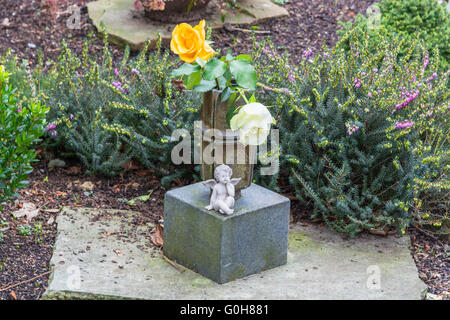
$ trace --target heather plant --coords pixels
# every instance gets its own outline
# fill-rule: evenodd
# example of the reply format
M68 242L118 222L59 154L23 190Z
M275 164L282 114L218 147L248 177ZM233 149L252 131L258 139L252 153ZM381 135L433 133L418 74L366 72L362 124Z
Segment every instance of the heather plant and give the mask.
M439 56L437 50L430 54L419 40L413 41L402 59L398 57L402 43L381 42L374 55L369 48L367 34L347 33L332 50L326 50L311 62L312 51L305 51L302 63L297 68L277 66L270 74L272 86L285 87L285 93L264 93L274 104L273 113L279 113L277 124L280 130L281 154L281 167L287 175L299 201L313 210L312 218L321 218L333 229L353 236L362 231L374 229L388 231L395 228L400 235L415 217L414 207L421 191L417 184L422 179L442 177L443 163L448 162L448 73L443 74L438 72ZM433 175L431 167L437 163L441 163L439 176L437 164ZM350 45L351 51L344 50L346 45Z
M167 177L164 182L181 175L189 169L181 166L174 171L170 168L170 152L175 142L171 141L170 137L173 130L181 127L189 129L193 119L198 118L197 109L200 103L197 95L182 90L182 84L171 80L170 75L174 65L167 52L161 51L159 41L155 51L148 53L148 44L138 57L130 58L129 48L125 49L123 60L115 62L109 49L107 36L104 35L105 43L101 59L89 54L89 40L85 42L81 56L77 56L63 41L58 62L46 64L48 70L44 71L43 61L32 71L26 71L11 56L2 58L16 68L16 74L26 73L31 80L26 82L23 78L17 77L18 84L24 87L24 100L33 95L46 102L50 108L46 130L46 145L65 155L72 155L80 159L86 167L88 173L99 173L107 175L114 175L123 171L124 164L134 157L145 167L154 169L156 173Z
M46 107L34 101L30 101L27 103L17 103L16 90L9 82L9 75L5 70L4 66L0 66L0 204L14 197L19 197L15 190L25 187L27 183L26 179L28 175L32 170L31 164L35 159L36 154L33 148L34 144L40 141L40 137L44 134L45 119L45 115L48 110Z
M405 39L398 56L402 57L406 55L409 45L414 38L416 32L424 40L426 48L430 51L435 48L439 49L441 55L440 62L440 68L444 70L448 68L450 56L450 23L449 14L446 8L446 0L441 5L438 0L384 0L379 3L374 4L380 9L380 18L379 25L375 21L371 21L372 17L367 17L361 14L357 15L353 22L341 23L342 29L338 30L338 34L343 35L352 28L356 28L357 32L367 32L369 35L369 48L374 53L378 44L384 40L393 41L396 39ZM345 49L349 50L348 45Z

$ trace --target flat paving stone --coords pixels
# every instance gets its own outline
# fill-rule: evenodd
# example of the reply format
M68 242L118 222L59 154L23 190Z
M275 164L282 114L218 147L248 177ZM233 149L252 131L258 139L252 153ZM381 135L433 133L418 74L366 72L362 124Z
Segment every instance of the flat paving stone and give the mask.
M156 42L160 33L163 42L168 43L171 38L173 30L176 24L156 21L152 21L145 17L142 12L137 12L134 6L134 0L100 0L87 3L89 17L98 30L104 30L109 35L109 39L116 44L123 45L128 44L134 50L139 50L143 48L147 40L151 40L152 45ZM236 13L227 8L222 22L222 14L218 9L202 17L212 29L218 29L223 27L224 23L246 25L263 21L267 19L280 17L288 15L288 11L282 7L275 4L270 0L243 0L238 3L242 11ZM209 6L216 6L210 2ZM199 21L190 23L195 25Z
M289 233L288 263L282 266L220 285L196 273L184 268L180 271L161 257L158 249L152 247L150 239L151 224L135 226L131 222L140 212L81 208L74 209L66 208L57 216L58 232L51 264L54 269L43 299L162 299L166 300L187 299L259 299L422 299L427 286L418 278L418 273L408 248L410 244L409 237L382 237L364 234L355 239L345 240L339 235L329 231L326 227L291 225Z

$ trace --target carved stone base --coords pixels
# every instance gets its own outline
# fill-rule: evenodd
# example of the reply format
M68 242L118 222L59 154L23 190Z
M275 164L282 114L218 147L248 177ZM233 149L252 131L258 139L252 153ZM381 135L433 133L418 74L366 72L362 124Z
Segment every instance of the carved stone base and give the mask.
M209 203L209 189L201 183L197 183L168 191L165 196L164 211L164 254L170 259L196 272L221 284L285 264L287 260L288 238L290 203L289 199L260 186L253 184L247 189L242 190L242 198L235 203L235 214L228 216L221 215L213 211L208 211L203 208Z

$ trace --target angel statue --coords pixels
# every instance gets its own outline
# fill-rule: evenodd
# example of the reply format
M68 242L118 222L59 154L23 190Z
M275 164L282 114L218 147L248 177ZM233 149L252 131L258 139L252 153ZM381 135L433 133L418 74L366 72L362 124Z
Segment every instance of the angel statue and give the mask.
M242 178L232 178L232 170L228 165L222 164L215 168L214 175L215 179L211 179L203 182L204 186L209 186L212 190L212 192L209 205L204 208L207 210L213 210L218 211L222 214L229 215L233 214L234 210L233 210L235 202L234 195L235 197L235 186Z

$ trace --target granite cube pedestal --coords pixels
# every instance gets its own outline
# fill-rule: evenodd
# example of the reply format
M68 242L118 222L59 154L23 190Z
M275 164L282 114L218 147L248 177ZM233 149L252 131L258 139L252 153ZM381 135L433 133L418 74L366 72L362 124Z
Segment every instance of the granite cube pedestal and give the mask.
M204 209L209 203L210 189L201 183L197 183L168 191L165 196L164 211L164 253L169 259L221 284L285 264L287 260L288 236L290 209L290 203L289 199L260 186L253 184L248 188L243 190L241 198L236 201L233 215L227 216Z

